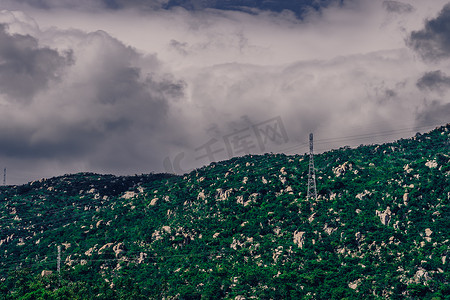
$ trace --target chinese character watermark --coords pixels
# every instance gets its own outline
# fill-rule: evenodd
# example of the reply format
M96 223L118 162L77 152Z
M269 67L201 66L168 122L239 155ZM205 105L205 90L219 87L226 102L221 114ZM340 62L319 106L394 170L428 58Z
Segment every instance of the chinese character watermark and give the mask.
M206 163L211 163L217 160L219 155L225 155L230 159L235 156L240 155L247 155L258 151L265 152L270 144L282 145L288 143L289 139L281 117L279 116L267 120L263 122L246 127L225 135L220 138L212 138L205 143L194 150L195 154L195 160L198 161L202 160ZM176 173L181 174L190 172L192 170L185 170L181 165L181 161L186 157L185 152L179 152L172 161L170 157L166 157L163 164L166 172L171 173Z

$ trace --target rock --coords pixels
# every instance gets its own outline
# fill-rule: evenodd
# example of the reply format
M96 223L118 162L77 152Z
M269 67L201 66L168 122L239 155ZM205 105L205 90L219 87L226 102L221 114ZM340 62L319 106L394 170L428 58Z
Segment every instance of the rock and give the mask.
M101 254L102 254L103 250L107 249L105 248L109 248L115 243L108 243L104 245L99 249L98 253Z
M221 234L219 233L215 233L213 236L214 240L215 239Z
M399 230L399 221L396 221L393 226L394 229Z
M405 193L403 196L403 202L406 207L408 204L409 197L409 193Z
M419 268L415 274L413 278L414 282L417 284L418 284L423 281L425 284L426 286L428 281L432 278L429 275L429 274L424 268L420 267Z
M372 193L366 190L365 191L356 195L356 199L357 198L360 200L364 199L362 198L365 197L367 195L369 195L369 197Z
M161 234L161 232L157 230L155 230L152 234L152 238L156 240L157 241L162 239Z
M216 190L217 194L216 195L216 199L219 200L227 200L228 198L231 194L233 190L234 189L230 189L223 191L224 190L220 188Z
M87 256L92 256L93 251L95 250L95 246L91 248L86 251L85 254Z
M138 264L139 264L143 263L146 257L148 256L147 253L140 252L140 255L138 260Z
M380 220L383 225L388 225L391 219L391 211L389 205L384 212L376 211L376 215L379 216Z
M412 172L414 170L408 165L410 164L406 164L403 168L406 172L407 174L408 172L408 174Z
M359 280L356 280L352 282L351 281L348 285L349 288L356 290L359 285L361 281L361 279L357 279Z
M70 256L66 257L65 262L66 265L71 266L73 266L71 265L75 262L71 259L72 255L68 255Z
M280 236L281 230L281 228L279 227L277 227L273 229L273 232L276 234L274 235Z
M438 164L436 164L438 163L434 160L430 161L428 161L424 164L428 167L431 168L436 168Z
M41 272L41 276L44 277L49 276L53 274L53 271L49 270L44 270Z
M351 170L353 169L353 165L351 163L347 162L344 163L344 164L337 166L339 167L333 168L333 172L337 178L345 174L346 171Z
M156 205L158 200L160 199L156 198L153 198L150 203L151 206L155 206Z
M305 237L305 233L307 232L299 231L295 231L294 234L293 242L300 248L303 248Z
M197 200L201 199L204 200L205 198L205 196L204 191L203 191L199 193L197 197Z
M135 197L136 196L138 195L134 192L132 191L128 191L123 194L121 198L126 199L130 199Z
M255 202L259 195L259 193L252 193L249 197L249 201Z
M278 246L280 247L277 247L273 253L273 259L275 263L277 262L279 258L283 251L283 247L282 246Z
M120 256L119 255L123 254L125 251L123 243L119 243L113 247L113 250L115 253L116 258Z
M325 233L326 232L329 236L330 235L335 231L337 230L337 228L329 227L328 228L328 224L325 224L323 229Z
M426 228L425 231L425 235L426 235L425 239L427 242L431 242L431 237L430 237L433 232L429 229L431 228Z
M293 190L291 186L288 186L285 190L286 193L293 195L293 193L294 195Z

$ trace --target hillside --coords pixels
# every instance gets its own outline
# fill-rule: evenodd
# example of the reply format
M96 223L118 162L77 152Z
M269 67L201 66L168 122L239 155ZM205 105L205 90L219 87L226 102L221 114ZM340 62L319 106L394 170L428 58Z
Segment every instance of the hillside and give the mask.
M0 299L312 299L450 299L449 241L450 237L450 123L428 133L390 143L335 150L315 156L318 200L307 199L308 155L289 156L280 154L250 155L212 164L182 176L159 174L125 177L83 173L36 181L25 185L0 187ZM62 247L61 277L57 275L57 245ZM51 270L54 274L41 276L42 270Z

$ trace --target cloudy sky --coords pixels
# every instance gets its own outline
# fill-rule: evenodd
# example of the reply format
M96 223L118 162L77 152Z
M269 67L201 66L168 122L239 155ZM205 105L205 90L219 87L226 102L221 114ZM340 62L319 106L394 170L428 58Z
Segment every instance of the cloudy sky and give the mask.
M77 172L93 172L123 175L156 172L184 172L211 162L249 153L280 152L291 154L308 152L308 133L314 132L317 152L343 146L386 142L423 132L450 121L450 4L440 0L383 1L379 0L312 1L128 0L0 0L0 169L8 168L8 184L20 184L36 179Z

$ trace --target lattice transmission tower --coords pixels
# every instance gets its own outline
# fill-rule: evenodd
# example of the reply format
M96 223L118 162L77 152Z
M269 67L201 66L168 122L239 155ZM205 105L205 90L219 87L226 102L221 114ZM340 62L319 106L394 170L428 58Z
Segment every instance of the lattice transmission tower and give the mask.
M309 137L310 145L309 164L308 183L307 198L316 200L317 198L317 193L316 182L315 177L316 179L315 172L314 162L313 145L313 133L310 133Z

